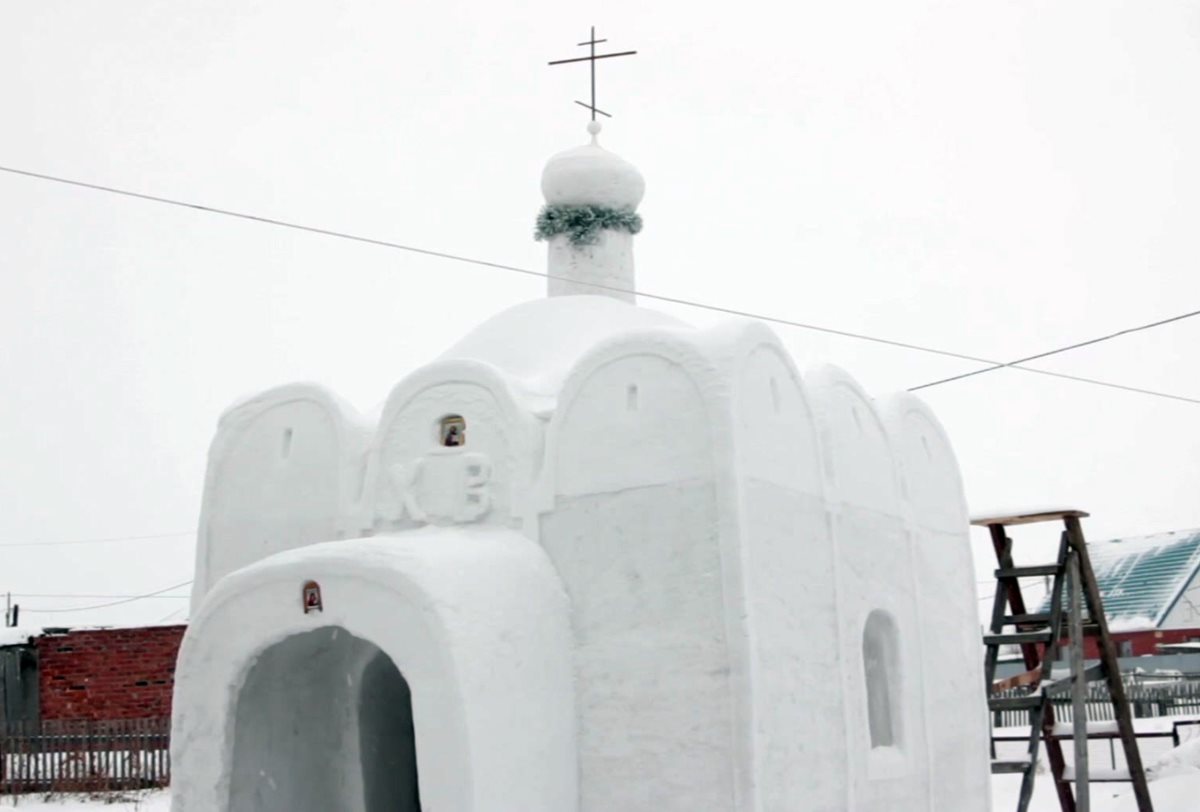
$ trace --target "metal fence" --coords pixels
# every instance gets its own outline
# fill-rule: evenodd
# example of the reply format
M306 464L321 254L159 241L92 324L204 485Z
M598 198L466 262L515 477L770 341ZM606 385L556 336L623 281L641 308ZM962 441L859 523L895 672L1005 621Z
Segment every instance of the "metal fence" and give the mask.
M170 720L165 718L101 721L57 721L0 723L0 795L36 792L81 792L140 789L167 786L170 778L169 740Z
M1151 683L1126 682L1126 692L1135 718L1144 718L1200 715L1200 681L1182 681ZM1085 709L1089 721L1107 721L1115 718L1107 684L1094 683L1089 686ZM993 727L1029 726L1029 712L1024 710L992 711ZM1068 693L1053 698L1055 720L1061 723L1073 722L1072 696ZM1021 696L1019 688L992 696Z

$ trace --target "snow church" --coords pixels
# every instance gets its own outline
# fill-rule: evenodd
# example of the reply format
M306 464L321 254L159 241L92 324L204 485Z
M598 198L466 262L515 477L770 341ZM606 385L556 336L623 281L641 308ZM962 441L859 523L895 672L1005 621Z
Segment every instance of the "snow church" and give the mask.
M801 375L773 331L753 321L700 330L634 303L633 241L644 184L637 168L598 145L594 123L591 143L551 157L541 181L547 204L538 225L548 242L549 296L501 312L396 385L377 420L367 420L321 387L299 384L268 391L225 412L211 447L199 536L191 621L178 662L172 739L174 812L778 812L791 811L983 812L989 805L986 708L966 508L951 445L928 407L907 394L872 400L843 370L823 365Z

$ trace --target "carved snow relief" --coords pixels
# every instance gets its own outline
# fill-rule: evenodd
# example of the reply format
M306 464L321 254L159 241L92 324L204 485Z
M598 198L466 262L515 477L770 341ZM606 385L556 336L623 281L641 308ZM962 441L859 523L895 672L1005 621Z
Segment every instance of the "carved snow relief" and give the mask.
M401 519L405 516L418 523L444 524L474 522L487 515L491 508L491 488L492 464L487 455L480 453L439 453L435 452L403 464L394 465L390 472L391 481L401 507Z

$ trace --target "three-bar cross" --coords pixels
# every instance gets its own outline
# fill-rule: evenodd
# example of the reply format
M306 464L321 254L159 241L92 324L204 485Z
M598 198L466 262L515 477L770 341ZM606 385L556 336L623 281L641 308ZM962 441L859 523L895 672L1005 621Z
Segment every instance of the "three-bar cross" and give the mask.
M591 29L591 35L589 41L577 44L581 46L590 46L590 56L548 62L550 66L585 61L590 62L591 84L591 104L576 100L575 103L591 111L591 119L595 121L597 112L607 117L612 115L596 107L596 70L595 66L596 60L600 59L627 56L636 54L636 51L629 51L605 54L596 54L596 45L608 41L604 39L596 39L594 25Z

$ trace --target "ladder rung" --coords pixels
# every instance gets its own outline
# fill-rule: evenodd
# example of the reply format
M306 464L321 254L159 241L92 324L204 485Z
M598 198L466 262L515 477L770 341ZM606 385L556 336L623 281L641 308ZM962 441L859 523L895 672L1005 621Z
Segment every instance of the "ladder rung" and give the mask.
M1132 778L1127 768L1114 769L1105 769L1089 770L1088 775L1088 783L1101 782L1130 782ZM1063 778L1067 781L1076 781L1076 777L1072 766L1068 766L1064 772Z
M1026 614L1006 615L1003 619L1004 625L1048 624L1051 618L1050 613L1034 613L1032 614Z
M992 684L991 692L996 693L1019 687L1036 685L1041 681L1043 674L1043 668L1039 665L1034 668L1000 680L995 680Z
M986 635L982 639L986 646L998 645L1032 643L1047 643L1052 639L1053 635L1049 629L1040 631L1007 633Z
M1030 769L1031 761L1027 758L1024 760L993 760L991 763L991 770L992 774L1001 774L1024 773Z
M1119 724L1114 720L1088 720L1086 730L1089 738L1094 737L1098 738L1114 736L1119 736ZM1052 736L1063 738L1073 738L1074 726L1072 722L1056 722L1051 732Z
M1058 564L1046 564L1044 565L1037 565L1016 567L995 570L995 578L1002 579L1051 575L1058 575L1062 570L1062 566Z
M1068 691L1074 683L1074 676L1072 675L1045 684L1043 690L1049 693L1058 693ZM1101 680L1105 677L1105 673L1103 663L1099 662L1084 669L1083 678L1085 682L1089 682Z
M989 709L993 711L1016 710L1033 710L1041 706L1046 698L1040 694L1026 696L1014 697L993 697L988 700Z

